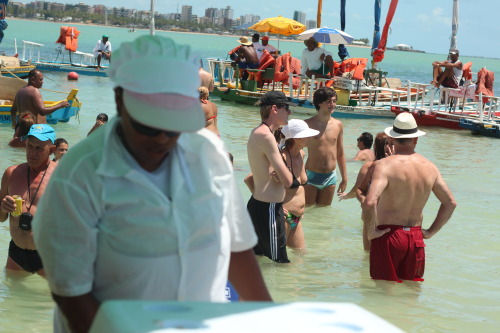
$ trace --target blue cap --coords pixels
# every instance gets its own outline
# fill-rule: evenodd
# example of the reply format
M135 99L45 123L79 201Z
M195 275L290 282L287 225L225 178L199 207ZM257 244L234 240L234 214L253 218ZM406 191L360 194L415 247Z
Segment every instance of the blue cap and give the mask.
M56 136L54 129L50 126L46 124L35 124L30 127L28 134L23 138L26 139L30 136L33 136L41 141L45 141L49 140L53 143L55 142Z

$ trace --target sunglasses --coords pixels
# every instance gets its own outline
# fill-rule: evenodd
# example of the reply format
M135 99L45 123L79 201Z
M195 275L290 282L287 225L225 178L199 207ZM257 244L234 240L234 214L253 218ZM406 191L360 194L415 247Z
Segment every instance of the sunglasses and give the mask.
M178 132L177 132L162 130L146 126L136 121L131 117L129 117L132 127L139 133L146 136L150 137L154 137L159 135L162 133L169 137L177 137L182 133Z
M285 108L288 112L290 109L290 108L288 104L283 104L285 105L277 105L278 108Z

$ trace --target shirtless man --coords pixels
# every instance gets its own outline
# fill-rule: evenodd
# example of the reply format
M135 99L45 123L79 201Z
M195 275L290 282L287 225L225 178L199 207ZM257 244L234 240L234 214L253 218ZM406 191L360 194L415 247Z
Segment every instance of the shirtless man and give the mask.
M458 87L463 74L462 69L463 65L461 61L458 59L459 55L459 50L454 50L449 53L450 60L443 61L441 62L437 61L433 62L433 79L431 83L438 88L442 85L443 87L454 88Z
M326 206L331 205L335 190L337 181L336 168L338 164L342 178L337 191L341 193L345 191L347 184L347 177L346 162L343 145L343 126L340 121L332 117L336 104L337 97L335 91L330 88L323 87L319 89L314 93L313 102L318 112L316 116L305 120L310 128L318 130L320 132L318 136L312 138L308 144L308 156L305 167L308 179L305 189L306 205L311 205Z
M208 100L209 93L207 87L201 86L198 90L200 94L200 100L202 109L205 114L205 118L206 122L205 127L213 132L220 137L220 133L217 126L217 122L218 110L216 104Z
M245 69L257 69L259 66L259 61L257 53L253 45L252 41L249 41L247 37L241 37L237 40L241 45L237 52L237 57L235 60L238 64L240 71L240 75L243 81L248 78L248 73Z
M367 132L363 132L360 137L357 138L357 146L359 150L355 157L354 156L353 160L358 161L363 161L367 162L375 160L375 156L373 151L371 149L373 142L373 138L372 134Z
M17 92L11 110L12 129L16 128L17 122L17 113L31 112L36 118L36 124L46 124L46 116L59 109L70 106L68 101L62 101L54 106L48 107L45 106L39 89L42 87L44 78L43 74L38 69L32 69L28 75L28 84Z
M369 222L368 237L371 241L370 262L370 275L374 279L402 282L401 280L423 281L425 264L424 239L429 239L439 231L450 218L456 206L454 198L443 179L437 167L430 161L414 151L419 137L426 134L417 128L416 122L411 114L405 112L397 116L392 127L385 128L385 133L393 139L395 155L387 157L378 161L374 164L372 180L365 200L362 205L364 211ZM423 210L431 191L441 203L436 217L429 229L422 229Z
M258 243L254 248L254 252L258 255L265 255L274 261L281 263L288 263L283 211L282 204L285 198L285 188L295 188L301 184L294 178L281 157L273 132L280 126L288 124L288 117L291 113L289 107L292 103L288 101L283 92L271 91L263 95L260 101L260 110L262 123L252 131L247 144L247 150L249 162L254 182L254 191L247 205L248 210L258 237Z
M38 202L43 193L57 163L50 161L50 156L55 150L54 142L55 138L55 131L47 124L34 124L27 135L26 153L27 163L8 167L3 174L0 192L0 221L4 221L10 216L10 232L12 239L10 243L6 268L22 275L35 274L44 275L42 263L34 244L31 228L31 221L37 210ZM14 195L20 195L23 201L22 208L22 213L19 217L12 214L16 209Z

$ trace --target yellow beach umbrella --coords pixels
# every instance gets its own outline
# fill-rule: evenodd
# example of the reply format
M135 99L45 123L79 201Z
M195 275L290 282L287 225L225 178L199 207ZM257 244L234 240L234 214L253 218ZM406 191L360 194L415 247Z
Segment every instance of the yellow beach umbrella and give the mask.
M260 32L267 32L271 34L275 34L287 36L298 34L306 30L306 26L303 24L294 20L286 18L281 16L276 16L278 17L267 18L260 21L249 27L248 29L253 30ZM279 48L279 35L278 37L278 50Z
M278 34L288 36L301 33L306 30L306 26L300 23L300 22L280 16L277 17L267 18L256 23L247 29L254 30L261 32L267 32L273 34Z

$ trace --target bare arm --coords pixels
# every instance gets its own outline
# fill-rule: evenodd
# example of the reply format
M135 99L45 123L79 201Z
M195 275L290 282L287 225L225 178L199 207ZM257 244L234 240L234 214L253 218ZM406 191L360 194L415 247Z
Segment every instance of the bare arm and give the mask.
M292 184L293 179L291 171L288 168L282 158L277 146L275 139L273 135L267 135L263 138L266 142L263 143L264 149L264 153L269 161L271 165L284 187L289 188Z
M229 280L233 285L243 300L248 301L273 301L268 291L256 260L252 249L241 252L232 252L231 255L229 270Z
M89 331L100 304L90 293L88 293L83 295L74 297L65 297L52 294L53 299L61 310L68 321L71 330L75 333L81 333Z
M363 164L363 165L360 169L357 177L356 182L352 188L348 193L339 193L340 200L353 198L357 196L356 191L359 188L368 172L369 168L372 164L372 162L368 162ZM361 199L360 202L362 202ZM363 199L364 201L364 196Z
M383 169L380 165L376 164L373 169L373 174L372 179L368 193L365 199L362 203L362 209L364 214L364 218L368 221L367 231L368 239L371 240L380 237L391 230L389 228L382 230L377 229L378 222L377 209L378 200L388 184L387 176L384 173Z
M33 104L35 108L36 111L41 115L46 116L59 109L69 106L69 102L67 101L62 101L53 106L49 107L45 107L45 106L42 99L41 93L37 90L35 90L33 98Z
M15 98L14 101L10 111L12 127L14 130L17 124L17 103Z
M435 219L430 228L421 230L425 239L429 239L439 231L446 223L450 218L457 204L451 192L442 178L440 173L432 190L433 192L441 203L438 213Z
M245 177L244 182L247 186L252 194L255 192L255 185L254 181L253 174L250 173L250 174Z
M11 212L15 210L15 200L9 195L8 191L8 187L10 182L10 178L12 173L13 167L8 167L5 171L2 178L0 192L0 222L4 222L8 217Z
M345 192L347 185L347 179L348 181L347 175L346 162L343 145L343 126L344 125L340 124L340 128L339 135L337 141L337 163L339 167L342 179L342 180L339 185L337 191L339 193Z

